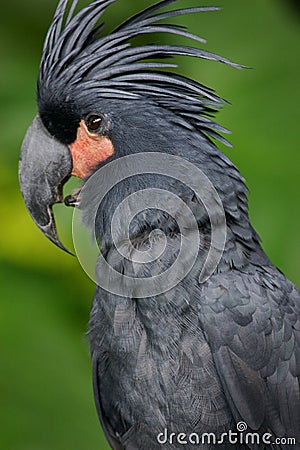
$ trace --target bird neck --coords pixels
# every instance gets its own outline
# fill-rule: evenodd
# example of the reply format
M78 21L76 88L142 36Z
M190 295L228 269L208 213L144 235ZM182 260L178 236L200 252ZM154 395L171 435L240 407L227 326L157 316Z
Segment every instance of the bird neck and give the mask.
M171 118L160 114L152 115L152 126L141 116L134 112L134 119L130 120L130 111L124 113L128 121L128 127L118 127L118 121L114 120L114 130L110 137L115 149L114 155L99 168L101 175L94 188L100 191L120 172L121 177L103 198L97 211L96 222L89 211L90 198L97 198L94 193L86 192L86 209L84 213L86 225L96 226L96 236L100 239L102 251L107 254L114 247L116 242L134 241L140 243L155 230L159 229L168 236L182 234L175 220L185 215L181 205L182 200L193 212L204 248L209 246L211 227L207 206L201 197L206 194L206 187L200 184L205 177L219 197L226 222L227 236L224 245L223 255L219 265L219 270L227 270L233 267L242 268L258 259L266 261L266 257L261 249L258 236L251 225L248 214L247 191L243 178L235 166L205 135L186 126L172 123ZM172 197L157 208L151 204L151 190L161 190L169 192ZM136 199L132 194L147 189L150 193L137 214ZM113 220L115 212L126 198L131 199L117 219ZM172 215L163 210L168 204L174 202L174 195L179 198ZM155 172L149 168L149 153L159 169ZM178 173L186 173L185 182L178 178ZM169 163L159 163L169 157ZM210 210L215 214L215 210L213 205ZM184 160L190 165L187 169ZM194 188L199 190L195 196ZM187 229L191 229L192 225L188 224ZM216 217L216 223L222 218ZM138 157L139 165L135 162ZM171 176L164 176L167 172Z

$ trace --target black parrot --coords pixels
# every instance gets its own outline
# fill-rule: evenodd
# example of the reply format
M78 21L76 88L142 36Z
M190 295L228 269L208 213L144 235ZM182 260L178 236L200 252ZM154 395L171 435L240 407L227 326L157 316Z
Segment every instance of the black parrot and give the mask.
M213 7L199 7L161 11L178 0L164 0L131 17L107 35L103 35L99 17L114 0L95 0L75 14L76 1L60 0L44 45L37 90L38 112L23 142L19 172L21 189L27 207L34 221L47 237L63 249L56 232L52 204L63 201L62 187L72 174L83 180L82 188L66 198L65 203L81 209L84 221L101 245L96 271L97 283L90 320L90 339L95 399L100 421L112 449L143 450L193 448L277 449L300 448L300 292L268 259L261 247L258 236L250 224L244 180L230 160L219 151L214 142L226 130L214 122L213 115L223 102L210 88L176 73L166 59L176 55L210 59L237 66L228 60L193 46L153 43L132 46L131 38L150 34L152 42L160 32L177 35L199 42L204 40L191 34L183 27L164 20L183 15L218 9Z

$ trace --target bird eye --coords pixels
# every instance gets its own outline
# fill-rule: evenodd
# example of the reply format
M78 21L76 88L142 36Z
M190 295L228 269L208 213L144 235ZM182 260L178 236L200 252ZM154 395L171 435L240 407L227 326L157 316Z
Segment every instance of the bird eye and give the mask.
M92 115L87 118L86 124L89 131L92 132L98 131L101 125L102 119L103 118L97 115Z

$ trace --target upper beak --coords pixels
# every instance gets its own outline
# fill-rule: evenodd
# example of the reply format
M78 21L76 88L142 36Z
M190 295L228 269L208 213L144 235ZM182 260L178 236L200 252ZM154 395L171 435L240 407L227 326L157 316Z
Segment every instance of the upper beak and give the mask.
M19 166L19 180L22 194L27 208L34 221L41 231L56 245L67 252L70 253L59 240L52 209L52 205L56 203L63 203L63 198L62 189L64 184L70 176L72 171L72 158L68 147L62 144L49 134L45 128L39 116L37 115L28 129L22 145Z

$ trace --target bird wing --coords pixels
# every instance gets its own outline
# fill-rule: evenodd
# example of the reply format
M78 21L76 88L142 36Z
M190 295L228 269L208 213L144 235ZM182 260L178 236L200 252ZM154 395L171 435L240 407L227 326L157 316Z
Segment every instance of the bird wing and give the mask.
M267 430L279 437L285 436L297 438L300 442L300 314L300 291L276 269L271 266L249 274L238 271L213 276L203 287L200 304L202 325L212 350L214 360L226 397L236 421L244 421L253 430Z
M113 450L123 450L123 447L117 437L115 433L110 425L108 420L104 413L102 406L101 400L100 385L99 387L100 378L98 372L98 362L97 358L93 355L92 359L93 373L93 386L95 403L99 419L103 430L107 440Z

